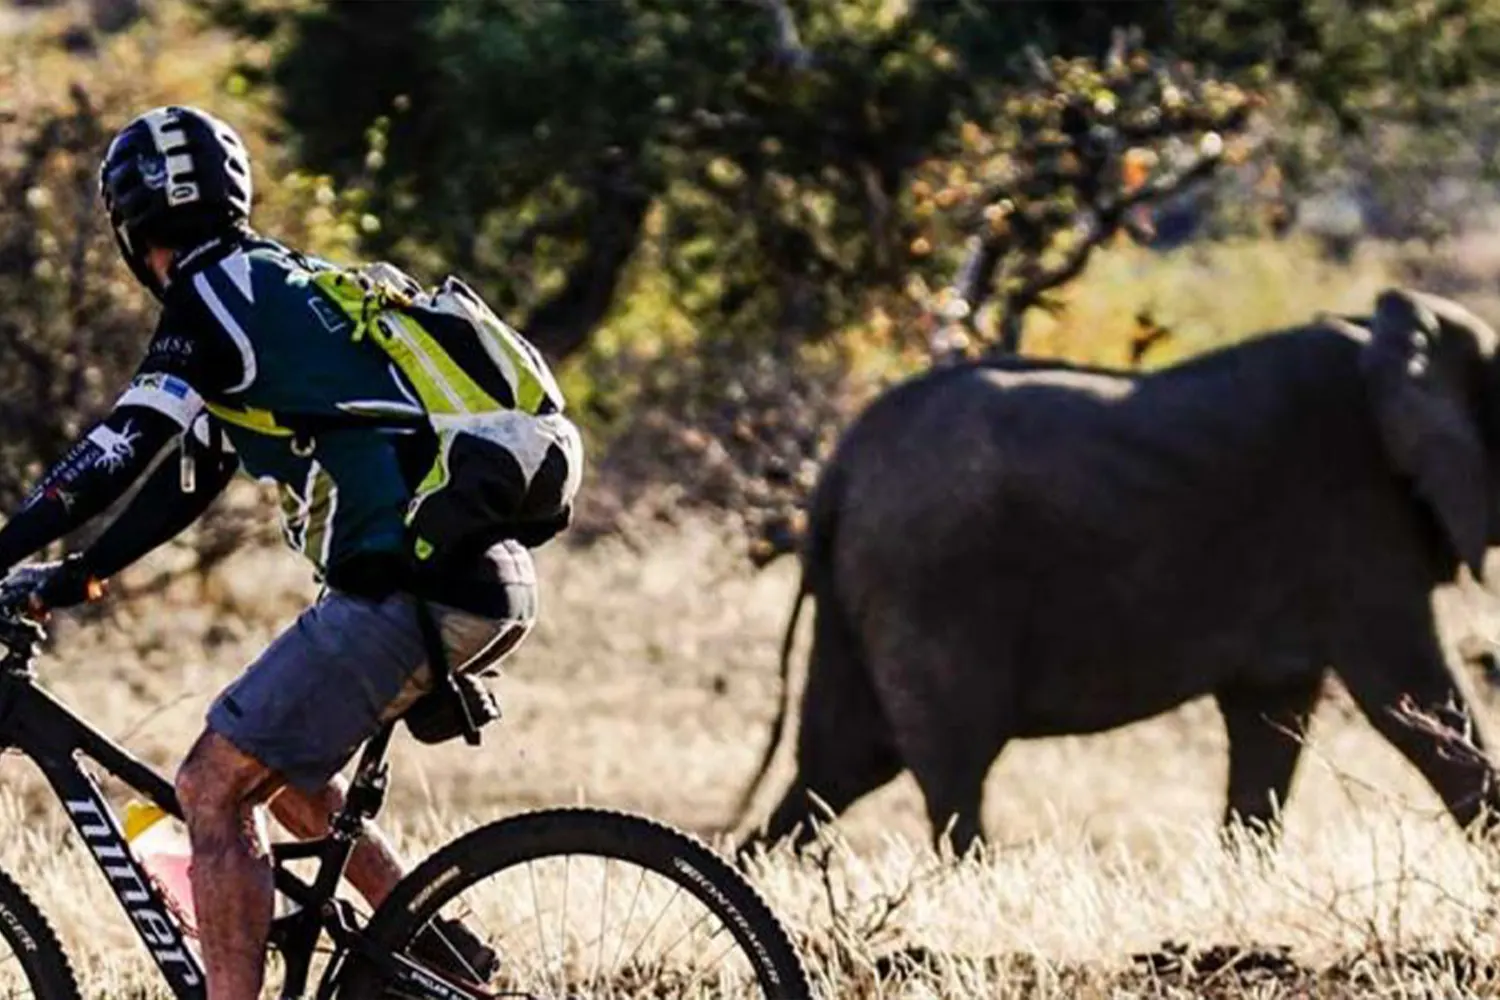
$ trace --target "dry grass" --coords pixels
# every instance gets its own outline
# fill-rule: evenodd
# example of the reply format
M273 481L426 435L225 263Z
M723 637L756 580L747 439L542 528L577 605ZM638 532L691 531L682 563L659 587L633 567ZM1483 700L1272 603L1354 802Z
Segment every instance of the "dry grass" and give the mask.
M859 804L810 860L774 857L756 871L757 880L802 939L829 997L1190 996L1500 995L1482 967L1497 955L1494 892L1500 885L1500 853L1470 848L1439 815L1435 797L1340 697L1323 705L1289 813L1286 849L1271 863L1229 861L1212 831L1221 801L1225 737L1206 703L1105 735L1024 743L1011 747L991 777L987 821L998 845L985 857L947 864L930 852L915 790L905 778ZM463 828L529 807L580 802L641 810L712 836L752 767L774 704L774 648L794 583L786 561L755 577L742 569L733 543L710 525L692 523L637 553L610 543L588 552L544 549L545 621L512 663L504 688L508 716L479 751L400 745L389 820L413 856ZM203 598L190 590L119 609L115 620L87 631L63 624L55 655L42 666L47 683L96 723L165 767L186 749L208 699L309 593L300 568L279 553L244 556ZM2 765L0 864L17 875L53 916L94 995L150 997L151 973L121 916L26 765L8 758ZM1444 595L1455 633L1484 605L1470 593ZM1162 942L1246 948L1175 961Z
M1167 333L1143 356L1147 367L1155 367L1265 331L1301 323L1321 310L1364 312L1381 288L1400 281L1403 271L1400 247L1372 242L1363 244L1352 260L1341 265L1326 258L1311 239L1300 237L1283 240L1238 240L1190 245L1164 254L1125 244L1099 254L1081 278L1060 293L1063 309L1056 317L1034 314L1023 346L1026 353L1100 364L1128 365L1132 338L1140 333L1135 317L1144 314Z

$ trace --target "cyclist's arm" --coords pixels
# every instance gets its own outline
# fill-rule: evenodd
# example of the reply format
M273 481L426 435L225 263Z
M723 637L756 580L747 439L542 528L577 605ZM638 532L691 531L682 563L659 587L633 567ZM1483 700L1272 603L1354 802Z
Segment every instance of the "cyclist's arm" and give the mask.
M121 405L76 443L63 458L46 473L19 510L0 530L0 568L7 569L91 520L124 496L181 435L181 428L161 414L144 407Z
M238 458L208 432L208 417L200 417L190 432L182 436L180 446L169 453L146 480L130 503L80 558L90 578L102 580L112 576L177 535L196 520L229 483L238 468ZM184 480L183 461L184 453L190 463L191 475Z
M0 571L5 571L107 510L163 461L176 454L176 446L205 409L204 393L220 393L242 387L254 373L252 361L188 287L184 292L170 294L144 362L111 414L84 436L41 480L18 512L0 530ZM165 531L174 519L165 518L159 528Z

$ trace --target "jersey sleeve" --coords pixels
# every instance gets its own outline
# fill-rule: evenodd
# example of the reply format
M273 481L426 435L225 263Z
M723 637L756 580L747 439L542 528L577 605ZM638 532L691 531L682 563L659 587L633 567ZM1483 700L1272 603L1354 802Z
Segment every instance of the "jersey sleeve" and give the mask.
M155 467L128 505L81 557L92 577L106 579L171 539L196 520L223 491L238 468L238 461L225 437L211 426L213 418L205 414L196 419L187 433L181 436L177 448Z
M206 408L206 400L241 388L254 378L253 357L246 343L242 346L222 317L216 316L210 300L188 284L169 295L159 324L147 348L146 356L111 412L71 448L41 479L19 510L0 530L0 571L6 570L107 510L170 453Z
M182 288L170 297L159 324L148 346L146 356L119 402L117 407L139 407L160 413L185 431L204 409L206 400L244 389L255 377L255 359L248 342L234 317L226 311L205 281L206 296L195 285Z

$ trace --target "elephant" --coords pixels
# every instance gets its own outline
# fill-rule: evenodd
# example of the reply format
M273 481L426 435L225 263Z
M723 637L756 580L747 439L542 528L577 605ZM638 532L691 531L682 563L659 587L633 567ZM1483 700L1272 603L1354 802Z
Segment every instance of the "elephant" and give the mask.
M781 650L782 702L761 767L740 801L740 830L781 742L790 707L790 652L804 601L814 599L815 617L796 745L797 774L769 818L739 843L741 852L788 838L800 846L813 836L815 798L835 814L908 768L919 786L935 837L946 827L955 850L983 842L980 805L987 772L1010 740L1103 732L1211 694L1224 720L1229 746L1223 830L1258 830L1274 842L1302 747L1301 736L1332 670L1370 724L1424 776L1458 824L1472 832L1492 829L1500 794L1477 729L1469 755L1392 710L1416 705L1455 729L1472 720L1440 643L1431 595L1466 567L1482 584L1487 547L1500 543L1500 365L1495 331L1460 304L1412 289L1387 287L1366 316L1323 315L1149 372L1010 358L966 362L914 376L879 395L844 432L814 485L801 552L801 581Z

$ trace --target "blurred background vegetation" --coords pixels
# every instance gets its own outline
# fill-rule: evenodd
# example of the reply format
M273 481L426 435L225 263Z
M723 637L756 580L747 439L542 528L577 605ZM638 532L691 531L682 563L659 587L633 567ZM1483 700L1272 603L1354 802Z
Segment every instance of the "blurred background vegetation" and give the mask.
M112 130L157 103L199 103L235 123L256 155L257 227L326 256L391 258L430 280L460 272L554 359L591 444L592 468L576 540L631 536L632 524L706 506L743 519L749 556L760 563L796 545L802 500L839 428L882 385L929 365L995 351L1126 366L1153 367L1328 309L1358 312L1385 281L1412 281L1487 311L1499 290L1495 153L1500 141L1500 0L1117 0L1017 3L994 0L435 0L419 3L339 3L292 0L12 0L0 9L0 421L0 502L12 503L31 477L112 401L150 332L152 306L118 262L95 196L95 165ZM239 492L184 541L207 568L258 529L253 492Z

